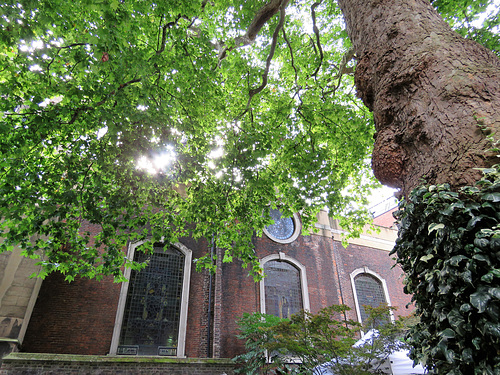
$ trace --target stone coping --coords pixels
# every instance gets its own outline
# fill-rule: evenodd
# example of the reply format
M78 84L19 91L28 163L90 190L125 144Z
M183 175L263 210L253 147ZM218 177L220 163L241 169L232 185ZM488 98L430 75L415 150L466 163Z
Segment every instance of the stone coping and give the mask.
M121 356L99 355L84 355L62 354L36 353L12 352L1 360L6 364L20 361L41 362L75 362L98 363L159 363L185 365L201 365L205 364L216 365L234 365L233 360L226 358L181 358L169 357L147 356Z

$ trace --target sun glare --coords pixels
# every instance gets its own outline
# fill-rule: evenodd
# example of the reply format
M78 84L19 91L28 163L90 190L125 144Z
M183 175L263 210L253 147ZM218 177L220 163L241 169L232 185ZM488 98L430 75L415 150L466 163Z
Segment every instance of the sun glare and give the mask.
M167 174L171 167L174 163L176 159L177 155L173 146L167 146L166 150L151 157L143 156L137 161L137 168L145 171L151 174Z

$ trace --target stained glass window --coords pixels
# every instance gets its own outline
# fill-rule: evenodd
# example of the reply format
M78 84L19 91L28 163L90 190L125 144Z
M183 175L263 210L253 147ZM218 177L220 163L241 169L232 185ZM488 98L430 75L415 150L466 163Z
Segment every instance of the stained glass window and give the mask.
M265 300L266 313L285 318L290 318L291 315L303 310L302 292L300 276L299 270L294 266L288 262L276 260L272 260L265 263L264 270L266 277L264 280Z
M383 287L381 282L373 277L367 274L361 274L355 277L355 285L359 308L362 322L365 322L368 316L364 306L367 305L373 307L378 307L383 304L387 303L384 292Z
M140 251L135 252L134 260L141 262L149 259L149 264L141 271L132 271L130 279L119 345L117 353L122 354L145 355L177 355L177 351L184 269L184 253L174 248L165 248L160 244L155 244L153 254L146 254Z
M271 218L274 220L274 224L272 224L266 227L268 233L275 238L281 240L285 240L291 238L295 231L295 224L294 220L290 217L282 217L281 211L277 209L271 209L270 214Z

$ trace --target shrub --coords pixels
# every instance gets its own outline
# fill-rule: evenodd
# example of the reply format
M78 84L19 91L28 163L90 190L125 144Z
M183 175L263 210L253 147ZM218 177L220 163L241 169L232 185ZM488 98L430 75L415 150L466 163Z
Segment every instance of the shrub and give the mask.
M242 366L236 371L246 374L312 374L316 365L330 366L335 374L373 374L379 370L387 356L405 345L403 342L399 341L406 326L402 319L393 323L388 320L390 308L386 306L375 308L366 307L370 317L363 328L360 323L346 318L346 312L351 309L344 305L334 305L321 310L316 314L302 312L294 315L289 319L283 319L270 315L258 313L244 315L238 322L242 333L239 337L245 340L247 352L233 359ZM362 328L366 332L375 327L378 332L372 340L364 346L354 347ZM375 322L386 322L380 325Z

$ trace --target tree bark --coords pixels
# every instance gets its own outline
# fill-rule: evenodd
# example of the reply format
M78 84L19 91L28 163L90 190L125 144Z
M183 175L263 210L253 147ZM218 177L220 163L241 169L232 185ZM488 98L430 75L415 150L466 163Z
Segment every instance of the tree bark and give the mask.
M496 55L477 43L463 38L453 31L426 0L337 0L343 12L349 36L352 41L358 60L355 75L355 81L358 93L367 107L374 112L376 131L372 165L376 177L384 184L400 189L402 195L407 196L423 179L432 184L449 182L454 188L472 184L480 178L481 174L476 168L489 166L497 162L496 154L491 151L492 145L491 139L498 139L500 134L500 61Z

